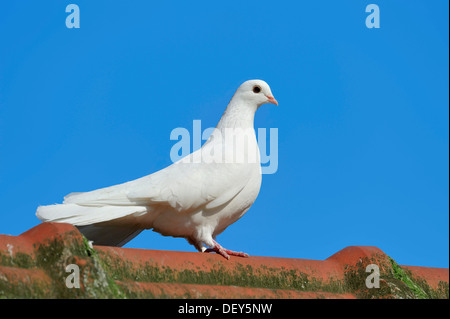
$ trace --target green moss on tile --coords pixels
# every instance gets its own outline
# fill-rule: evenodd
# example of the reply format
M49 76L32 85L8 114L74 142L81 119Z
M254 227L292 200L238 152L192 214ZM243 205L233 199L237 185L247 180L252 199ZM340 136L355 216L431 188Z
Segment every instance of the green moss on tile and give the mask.
M415 278L410 271L400 266L390 257L381 258L377 257L361 259L356 265L350 266L346 266L345 277L345 285L348 291L355 293L358 298L366 299L381 298L410 299L433 299L448 298L448 282L440 282L438 289L434 289L424 280L419 278ZM366 278L370 275L365 271L368 264L374 264L380 267L380 288L370 288L366 287Z
M51 298L52 293L50 287L45 283L41 282L37 282L9 281L8 279L0 277L0 299L34 299Z
M35 245L35 253L33 257L29 255L18 253L11 255L0 254L1 265L19 268L36 269L41 269L47 274L51 281L50 287L45 288L42 284L17 282L12 283L8 281L8 278L0 278L0 296L10 298L124 298L125 296L115 282L108 275L103 269L102 262L88 241L78 233L74 231L62 235L48 240L38 245ZM79 264L80 274L80 288L68 288L66 285L66 278L71 274L65 270L69 264Z
M393 277L403 282L411 291L416 299L428 299L432 297L413 279L411 274L410 271L408 271L399 266L391 257L388 257L391 263Z
M391 272L389 263L383 258L378 258L374 257L370 258L365 257L361 259L354 265L347 265L344 274L344 278L346 290L355 294L357 298L364 299L394 298L397 299L409 299L414 298L414 294L410 290L408 286L400 280L394 277ZM380 270L380 288L368 288L366 285L366 280L370 273L366 272L366 267L371 264L374 264L378 266Z
M197 270L199 268L178 270L165 266L159 266L148 262L141 264L134 264L130 261L125 261L121 258L117 258L106 253L102 253L101 257L104 261L108 272L114 280L125 281L196 284L233 286L278 289L290 289L306 291L324 291L328 292L341 293L345 291L342 281L330 279L329 281L325 282L301 272L294 270L281 268L261 269L259 268L255 269L249 265L237 264L233 270L228 270L219 263L208 270Z

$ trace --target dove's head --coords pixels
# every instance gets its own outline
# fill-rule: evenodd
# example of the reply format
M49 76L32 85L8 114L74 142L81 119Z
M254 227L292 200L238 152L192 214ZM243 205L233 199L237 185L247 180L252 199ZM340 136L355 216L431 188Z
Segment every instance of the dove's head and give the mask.
M240 99L240 100L250 104L256 105L258 107L266 103L271 103L277 105L279 104L274 97L269 86L265 81L259 80L250 80L243 83L238 89L235 94L235 97Z

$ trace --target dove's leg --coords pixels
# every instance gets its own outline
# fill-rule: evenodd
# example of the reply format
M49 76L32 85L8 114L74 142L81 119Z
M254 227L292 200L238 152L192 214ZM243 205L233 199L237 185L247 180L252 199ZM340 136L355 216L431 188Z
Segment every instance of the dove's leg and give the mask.
M200 241L198 241L193 238L186 238L188 242L192 245L200 252L205 252L206 248L202 242Z
M215 252L223 256L224 258L228 259L231 257L230 256L249 257L249 255L245 253L241 252L237 252L229 250L224 248L214 240L213 239L214 246L211 248L205 250L205 252Z

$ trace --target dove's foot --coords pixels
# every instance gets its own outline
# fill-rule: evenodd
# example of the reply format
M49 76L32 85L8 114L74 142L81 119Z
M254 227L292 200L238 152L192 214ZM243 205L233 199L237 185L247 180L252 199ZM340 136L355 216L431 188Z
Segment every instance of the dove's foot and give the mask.
M237 252L229 250L224 248L219 244L215 241L214 242L214 247L212 248L206 249L205 252L215 252L223 256L224 258L229 259L230 259L230 256L247 257L249 257L249 255L243 252Z

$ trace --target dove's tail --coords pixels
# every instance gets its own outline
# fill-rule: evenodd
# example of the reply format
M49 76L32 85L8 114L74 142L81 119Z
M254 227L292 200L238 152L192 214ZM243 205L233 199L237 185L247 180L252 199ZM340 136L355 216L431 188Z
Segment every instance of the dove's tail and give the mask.
M136 220L136 217L140 216L148 212L148 207L142 206L86 206L75 204L55 204L57 205L42 206L38 207L36 215L41 221L46 222L68 223L77 226L81 233L97 245L122 246L140 233L143 229Z
M94 225L82 226L77 227L82 234L96 245L115 246L121 247L131 240L144 230L143 228L140 228L138 224L132 225L122 225L92 224Z

